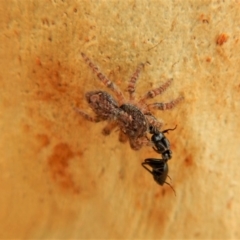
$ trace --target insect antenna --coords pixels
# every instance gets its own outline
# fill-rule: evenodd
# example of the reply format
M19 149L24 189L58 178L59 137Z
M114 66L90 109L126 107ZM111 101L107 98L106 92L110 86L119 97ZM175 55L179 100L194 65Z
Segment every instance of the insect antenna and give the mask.
M165 183L170 186L173 191L176 197L176 193L174 189L170 183L166 182ZM168 175L168 177L169 177L169 176Z
M168 133L168 131L172 131L176 129L177 128L177 124L175 127L171 129L167 129L162 132L163 133Z
M168 175L167 176L171 181L172 183L172 178Z

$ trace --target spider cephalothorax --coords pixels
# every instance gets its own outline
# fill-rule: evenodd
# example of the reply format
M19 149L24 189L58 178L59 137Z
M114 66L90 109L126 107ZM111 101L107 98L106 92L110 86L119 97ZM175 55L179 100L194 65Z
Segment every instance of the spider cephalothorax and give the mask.
M88 120L93 122L108 121L107 125L103 130L103 134L108 135L115 128L119 127L119 140L122 142L129 140L131 148L135 150L139 150L144 145L150 144L147 136L146 136L150 126L151 126L157 129L162 127L162 122L158 121L151 113L151 109L153 108L161 110L169 109L173 108L176 104L182 100L182 96L168 103L158 103L146 104L146 100L161 94L170 86L172 79L167 80L164 84L157 88L148 91L140 100L136 101L134 96L136 82L142 69L145 64L140 64L135 72L129 81L128 86L129 100L126 100L122 92L113 82L103 75L96 65L92 63L90 59L83 53L81 53L83 58L104 85L113 91L116 96L115 100L107 91L95 91L87 92L85 96L88 103L95 113L96 117L92 117L80 109L76 108L76 111Z

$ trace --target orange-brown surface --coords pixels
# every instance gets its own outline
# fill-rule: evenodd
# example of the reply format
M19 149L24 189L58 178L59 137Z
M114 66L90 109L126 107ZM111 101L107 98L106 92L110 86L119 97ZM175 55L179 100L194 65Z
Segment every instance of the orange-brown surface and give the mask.
M240 178L240 49L240 5L238 1L158 1L86 1L36 0L20 1L0 1L0 67L0 172L0 238L59 239L105 238L180 239L240 238L239 224L240 220L239 186ZM156 100L168 101L184 93L185 100L171 111L155 111L155 116L164 121L166 129L178 125L177 129L167 135L171 143L173 156L169 163L172 182L177 194L176 198L169 185L159 186L141 166L141 162L148 157L160 157L149 146L134 152L128 144L118 142L118 131L106 137L101 134L104 123L92 123L85 120L74 111L72 106L78 106L92 113L85 101L84 95L87 91L100 89L106 90L80 56L80 51L86 54L126 93L127 81L140 62L147 63L141 74L137 88L137 97L164 82L166 78L173 77L174 81L169 90Z

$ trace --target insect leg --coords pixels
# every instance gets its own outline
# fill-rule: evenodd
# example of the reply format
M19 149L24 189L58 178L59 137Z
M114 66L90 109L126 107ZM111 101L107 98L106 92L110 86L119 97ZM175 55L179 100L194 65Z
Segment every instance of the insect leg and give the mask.
M147 164L149 163L143 162L142 165L149 173L153 175L153 173L150 169L145 166L145 165L149 165Z

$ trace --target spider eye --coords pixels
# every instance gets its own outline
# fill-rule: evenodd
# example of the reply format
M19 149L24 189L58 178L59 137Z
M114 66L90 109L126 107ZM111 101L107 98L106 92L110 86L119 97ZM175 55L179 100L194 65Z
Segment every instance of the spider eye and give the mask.
M97 103L95 102L99 102L99 96L97 95L92 95L90 98L90 102Z

